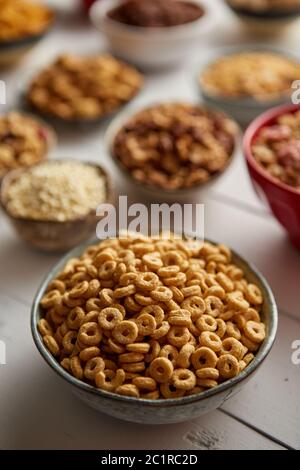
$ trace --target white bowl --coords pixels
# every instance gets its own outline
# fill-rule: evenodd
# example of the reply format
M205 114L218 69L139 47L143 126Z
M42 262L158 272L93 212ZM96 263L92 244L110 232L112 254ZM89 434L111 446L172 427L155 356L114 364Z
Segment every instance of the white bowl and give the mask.
M182 62L192 53L192 49L201 44L201 39L210 31L215 19L210 0L183 0L203 6L205 13L202 17L197 20L183 25L168 27L137 27L124 24L116 21L108 17L107 13L119 4L121 0L98 0L92 7L90 11L90 17L92 22L98 30L106 36L112 51L115 55L142 68L157 68L173 66Z

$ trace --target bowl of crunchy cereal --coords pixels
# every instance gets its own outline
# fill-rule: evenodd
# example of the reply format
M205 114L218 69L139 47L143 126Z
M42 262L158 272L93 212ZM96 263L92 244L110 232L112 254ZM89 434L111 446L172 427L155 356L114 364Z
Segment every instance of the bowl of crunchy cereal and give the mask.
M82 242L95 235L97 222L96 210L99 204L114 201L114 192L110 178L104 169L99 165L68 159L52 159L32 166L11 171L4 176L0 189L0 204L4 212L21 239L35 248L49 252L65 252Z
M130 184L134 183L138 189L153 197L170 199L192 195L213 182L226 171L233 159L236 151L239 130L237 124L221 111L201 105L175 102L167 102L144 107L140 110L131 110L124 113L113 121L108 129L106 136L107 148L120 173L126 177Z
M276 218L287 231L291 240L296 247L300 249L300 105L289 105L278 107L270 110L260 116L249 125L244 137L244 150L250 175L257 191L267 201L270 208Z
M197 80L203 100L209 105L213 105L222 109L243 125L248 124L259 115L271 108L291 101L292 85L300 77L300 62L299 58L282 51L267 47L250 45L242 47L226 48L221 50L202 69L197 75Z
M163 68L177 65L183 62L193 51L195 52L198 45L214 24L216 12L212 11L211 2L207 0L150 0L146 1L134 0L127 0L122 2L118 0L108 0L104 2L100 0L93 5L90 11L91 20L100 33L105 35L111 49L118 56L143 68Z
M0 65L7 65L19 59L30 49L45 36L49 29L52 25L54 20L54 12L46 6L30 0L0 0Z
M73 250L57 264L42 283L33 302L31 324L34 341L44 360L83 402L99 411L124 420L147 424L174 423L193 419L219 407L242 388L255 373L270 351L275 338L277 326L277 309L271 289L260 273L250 264L226 246L207 241L185 240L176 237L166 238L153 238L133 233L82 245Z
M51 120L55 123L76 124L96 124L116 112L135 97L143 85L143 76L134 68L122 62L107 54L92 56L80 56L69 54L62 54L51 64L39 72L32 79L25 93L24 101L27 106L44 117Z

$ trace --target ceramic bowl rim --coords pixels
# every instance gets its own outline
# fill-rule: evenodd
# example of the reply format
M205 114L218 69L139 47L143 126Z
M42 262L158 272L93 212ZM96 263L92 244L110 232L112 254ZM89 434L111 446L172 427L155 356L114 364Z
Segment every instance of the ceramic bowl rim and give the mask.
M44 292L48 284L59 270L64 266L67 260L83 252L85 248L94 243L99 243L99 239L94 239L79 245L75 248L71 250L64 256L60 260L47 275L39 287L34 299L31 311L31 330L34 342L40 354L50 367L62 378L79 390L93 395L100 398L134 405L149 407L150 409L161 408L165 408L182 405L186 405L202 401L223 392L227 391L230 393L231 388L240 383L254 373L268 355L273 345L276 335L278 320L278 315L277 308L274 296L270 287L266 280L253 264L248 262L242 257L234 251L232 251L234 259L246 267L259 281L267 296L266 302L268 303L270 313L268 334L252 362L238 375L213 388L197 394L179 398L151 400L147 399L122 396L109 392L98 389L74 377L66 371L62 367L46 348L37 327L37 323L39 318L39 303ZM216 243L206 238L206 241L216 244Z

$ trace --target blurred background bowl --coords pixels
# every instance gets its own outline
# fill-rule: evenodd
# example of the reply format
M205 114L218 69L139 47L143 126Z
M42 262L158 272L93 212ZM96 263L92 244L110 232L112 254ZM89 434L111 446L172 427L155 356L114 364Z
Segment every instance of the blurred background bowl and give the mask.
M209 0L183 0L203 7L205 11L204 15L196 21L177 26L165 27L137 27L124 24L114 20L108 17L107 13L120 4L120 0L99 0L91 7L90 16L92 22L99 32L105 35L111 49L115 55L142 68L161 68L173 66L181 63L191 55L192 48L196 46L201 47L201 40L211 29L214 23L214 13Z
M266 112L254 120L246 130L244 138L243 146L248 168L252 181L257 192L262 199L267 202L272 212L281 225L286 229L293 244L300 250L300 191L273 178L267 171L263 169L255 159L252 152L252 145L254 140L261 128L267 125L273 125L277 120L279 116L289 113L294 113L300 110L300 105L286 105L274 108Z

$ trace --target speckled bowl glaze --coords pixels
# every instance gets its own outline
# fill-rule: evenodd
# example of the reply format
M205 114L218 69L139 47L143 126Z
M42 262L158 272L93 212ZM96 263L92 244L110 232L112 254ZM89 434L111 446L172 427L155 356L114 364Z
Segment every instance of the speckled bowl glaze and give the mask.
M66 255L52 270L44 280L39 288L33 303L31 314L31 328L34 341L40 353L49 366L69 385L73 393L92 408L104 413L123 420L145 424L164 424L188 421L205 414L219 407L229 398L237 394L254 374L265 359L270 351L274 342L277 328L277 309L274 297L268 284L261 274L250 264L233 251L233 261L244 270L249 281L257 283L263 293L265 301L263 307L262 314L266 327L266 338L253 360L245 370L235 377L214 388L201 393L181 398L152 400L131 398L100 390L75 378L63 369L45 347L37 328L38 322L43 315L39 303L49 283L63 268L68 259L79 256L89 244L98 243L94 241L79 246Z

